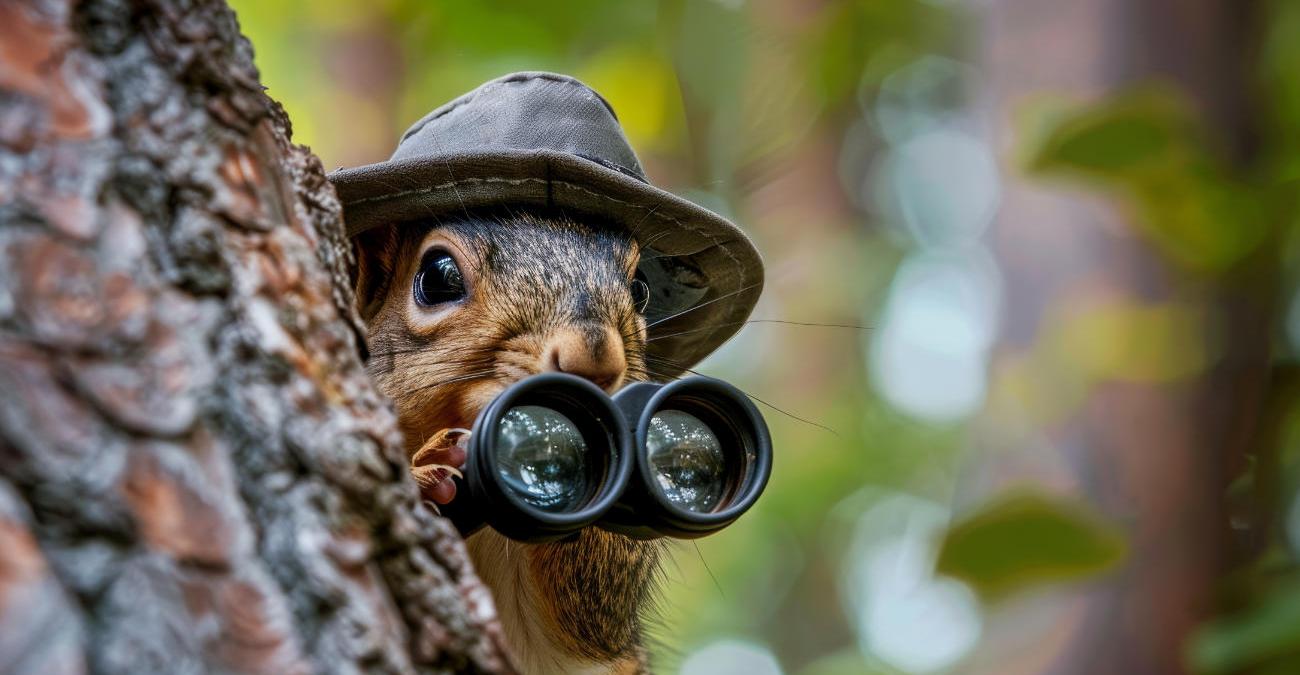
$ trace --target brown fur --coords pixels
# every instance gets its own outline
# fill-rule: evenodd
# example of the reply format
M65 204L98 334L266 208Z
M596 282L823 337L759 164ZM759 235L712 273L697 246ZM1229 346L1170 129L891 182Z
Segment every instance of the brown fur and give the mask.
M645 319L635 310L629 285L638 260L638 247L624 231L557 217L513 214L470 216L445 223L383 228L359 236L358 308L369 327L370 369L381 390L394 399L410 457L429 438L443 429L470 426L481 408L510 383L537 372L560 369L584 376L611 391L627 380L645 380ZM658 546L590 528L571 541L539 545L514 544L487 530L471 537L470 550L481 575L492 587L517 659L525 672L645 672L640 612L648 603L658 559ZM461 303L430 309L414 302L411 285L424 252L437 245L452 253L464 277L468 295Z

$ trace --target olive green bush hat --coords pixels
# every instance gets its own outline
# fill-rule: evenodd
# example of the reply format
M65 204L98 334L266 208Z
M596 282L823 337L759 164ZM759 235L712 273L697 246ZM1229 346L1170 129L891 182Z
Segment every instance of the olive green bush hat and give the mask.
M677 373L697 363L739 330L757 301L764 281L760 256L746 235L727 219L649 183L608 102L575 78L549 73L524 71L493 80L439 108L414 124L403 136L393 156L386 162L336 171L329 175L341 198L349 237L378 226L436 218L504 204L557 209L572 215L589 214L629 229L642 248L641 269L650 285L651 298L646 312L650 330L649 354L671 360L675 368L656 363L656 371Z

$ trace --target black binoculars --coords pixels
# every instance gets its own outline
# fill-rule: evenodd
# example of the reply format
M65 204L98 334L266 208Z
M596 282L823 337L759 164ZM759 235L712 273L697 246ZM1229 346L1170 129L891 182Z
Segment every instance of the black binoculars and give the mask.
M610 396L587 380L563 373L546 373L523 379L503 391L480 413L471 430L463 478L457 478L457 498L440 508L465 537L486 525L515 540L533 542L558 540L591 525L641 539L662 537L697 538L724 528L751 507L763 490L771 473L771 441L765 421L744 393L719 380L695 376L663 384L634 382Z

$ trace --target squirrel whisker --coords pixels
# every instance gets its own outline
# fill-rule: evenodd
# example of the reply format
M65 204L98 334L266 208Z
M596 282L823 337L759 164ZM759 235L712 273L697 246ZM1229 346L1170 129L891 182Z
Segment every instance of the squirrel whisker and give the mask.
M839 437L840 433L828 426L800 417L778 407L744 390L737 387L745 395L756 402L797 421L819 428ZM669 359L652 355L646 355L647 362L656 361L664 365L695 375L708 376L695 370L683 366Z
M753 319L744 321L719 323L662 335L655 335L646 339L647 342L716 329L723 327L761 323L770 323L799 326L849 329L862 330L875 330L877 327L848 324L822 323L771 319Z
M648 209L646 213L636 224L630 231L630 235L633 240L637 240L636 239L641 227L656 213L662 204L661 202L655 204L652 208ZM644 243L639 246L643 249L647 247Z
M663 323L723 300L730 298L760 286L760 283L754 283L741 288L708 301L694 306L660 319L648 324L645 328L647 331L652 328Z
M416 387L409 391L412 393L460 382L487 377L496 373L495 369L487 369L489 370L478 371L451 378L441 381Z
M379 358L414 353L427 353L429 347L425 346L418 346L407 349L400 349L383 352L371 352L371 358Z
M402 359L402 367L411 366L440 365L452 370L478 366L486 366L491 364L493 360L490 354L479 355L475 358L468 358L460 360L449 360L431 355L427 346L404 349L396 349L383 352L371 352L366 362L367 369L374 375L391 373L399 365L394 357L412 355L409 359ZM418 360L422 357L426 358L427 362Z
M665 231L649 239L643 243L638 243L642 249L646 249L651 248L654 243L672 233L669 231Z

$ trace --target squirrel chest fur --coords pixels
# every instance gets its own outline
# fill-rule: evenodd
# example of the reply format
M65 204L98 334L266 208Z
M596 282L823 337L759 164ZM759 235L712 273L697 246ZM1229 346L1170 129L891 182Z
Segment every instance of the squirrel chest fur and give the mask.
M369 331L370 371L383 392L394 400L411 459L447 429L470 427L482 407L511 383L538 372L561 371L583 377L611 392L627 382L650 379L646 364L645 282L637 277L638 246L625 231L584 219L581 223L556 214L487 213L450 219L420 227L382 228L358 237L358 305ZM469 538L468 547L478 572L492 590L516 664L526 673L637 673L646 669L641 614L650 601L661 546L590 528L571 541L533 545L519 544L485 528Z

